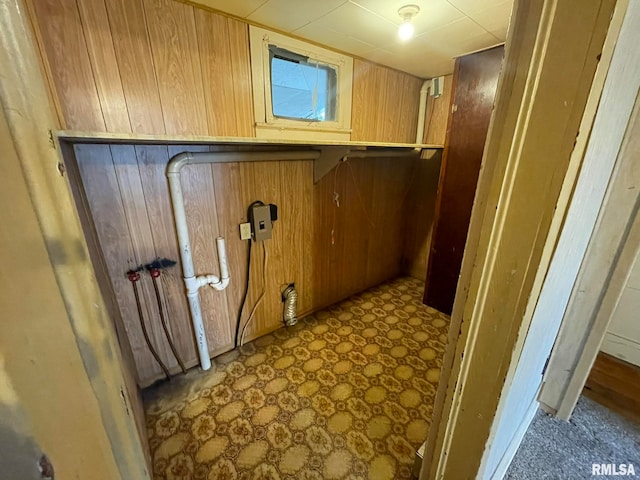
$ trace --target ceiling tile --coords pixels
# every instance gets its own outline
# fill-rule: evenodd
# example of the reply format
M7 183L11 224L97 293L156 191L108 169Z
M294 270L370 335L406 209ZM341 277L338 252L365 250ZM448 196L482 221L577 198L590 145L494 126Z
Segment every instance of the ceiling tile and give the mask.
M381 47L395 41L397 31L397 27L391 22L353 3L348 2L319 19L308 25L319 27L340 33L349 37L356 38L361 41L377 47ZM301 35L300 30L294 32Z
M511 14L511 10L513 5L512 1L507 1L500 4L469 15L472 19L488 31L494 31L508 26Z
M298 36L335 49L354 55L361 55L376 48L375 46L348 35L330 29L317 24L317 22L313 22L295 31L294 34Z
M346 2L348 0L297 0L293 9L290 0L269 0L261 6L246 18L251 21L265 25L286 32L291 32L325 15Z
M398 9L403 6L409 4L415 4L420 7L420 11L416 17L414 17L413 22L417 35L452 22L463 17L465 15L445 0L350 0L351 2L361 6L374 13L383 17L397 25L401 24L402 20L398 13Z
M496 38L502 42L506 41L506 39L508 31L508 25L504 25L504 26L499 28L495 30L490 31L490 33L496 37Z
M244 0L240 1L236 0L196 0L197 3L207 6L213 9L243 18L245 18L255 10L269 0Z
M468 17L465 17L440 28L421 35L417 38L426 42L429 48L444 56L455 57L478 50L490 47L500 43L498 39L481 27Z
M454 59L450 57L446 57L427 49L419 50L415 52L399 55L395 52L384 49L378 49L363 55L366 59L424 78L429 78L452 73L454 68Z
M492 8L501 4L505 2L505 0L447 0L449 3L461 11L466 15L470 16L475 13ZM510 1L513 3L513 0Z

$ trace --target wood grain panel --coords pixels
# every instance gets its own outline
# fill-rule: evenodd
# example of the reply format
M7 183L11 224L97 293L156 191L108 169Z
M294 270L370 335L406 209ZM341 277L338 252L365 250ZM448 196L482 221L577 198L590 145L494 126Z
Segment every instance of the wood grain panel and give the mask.
M374 83L374 77L375 67L372 63L358 59L354 59L353 66L353 86L351 138L352 141L361 141L367 139L375 138L375 121L370 121L376 117L373 114L373 106L370 101L376 91Z
M590 373L583 391L583 394L599 403L637 423L640 423L640 368L602 352L598 355Z
M216 245L216 238L221 235L217 215L217 205L212 172L210 165L191 165L184 168L181 176L191 242L193 259L196 275L211 274L219 275L219 266ZM211 351L217 351L232 341L232 326L229 321L229 315L227 304L226 291L220 292L208 286L200 289L200 297L207 338ZM170 157L186 150L183 146L168 147ZM207 146L187 148L190 151L209 151Z
M406 203L407 209L405 213L405 238L403 260L403 273L422 280L426 277L432 232L439 175L442 156L440 152L430 159L414 159L415 166L409 180L409 191Z
M237 162L227 164L211 164L216 197L218 223L221 235L225 237L228 261L232 269L230 285L226 292L227 301L228 321L231 326L234 343L239 310L246 286L247 276L248 242L240 239L239 232L239 224L247 221L246 212L248 204L244 202L240 166Z
M242 22L228 18L229 39L231 50L231 70L234 81L234 101L236 116L236 135L243 137L255 137L253 106L253 97L251 77L249 45L248 25Z
M128 270L134 268L138 265L133 249L128 225L113 163L110 147L106 145L95 146L77 145L75 149L78 165L91 211L93 215L93 220L115 295L122 317L133 355L136 361L138 380L142 385L147 380L157 378L158 368L147 348L140 327L131 285L124 273ZM143 312L147 312L145 298L141 296L143 304Z
M144 196L156 254L159 258L168 258L177 262L176 266L163 271L161 278L163 298L167 316L167 322L177 349L184 363L188 365L195 365L197 361L194 339L192 333L188 307L184 291L180 258L176 236L174 232L174 222L170 198L167 194L167 180L165 174L166 167L169 157L167 146L139 146L134 147L142 184L142 195Z
M275 318L281 319L281 314L270 316L270 313L280 312L280 285L287 282L284 276L283 264L282 260L285 238L283 230L283 222L279 220L274 223L271 241L266 242L267 256L267 265L266 276L263 269L264 261L264 252L260 243L254 243L252 253L251 272L252 282L247 299L246 318L253 307L264 287L265 295L260 305L256 310L254 317L246 332L246 340L255 337L258 332L264 332L272 330L281 323L272 323ZM244 163L240 165L244 199L247 206L258 199L266 204L273 203L282 207L281 186L278 162L256 162L254 163ZM263 275L266 280L263 284Z
M450 117L453 88L453 75L448 75L444 77L444 83L441 96L436 98L429 95L427 99L427 103L425 115L425 129L423 142L426 144L441 145L445 144L448 122Z
M105 5L103 0L95 0L89 3L85 0L78 0L78 6L90 60L93 70L93 74L100 102L102 113L107 131L131 133L132 131L127 112L127 108L121 81Z
M131 242L136 266L147 264L158 257L146 207L146 198L140 194L143 190L134 147L127 145L111 145L112 164L117 165L115 172ZM171 352L163 330L161 324L152 320L159 318L158 306L151 278L144 271L138 284L144 311L145 319L151 342L166 366L171 370L177 370L177 363ZM161 375L160 365L153 364L156 375ZM160 283L160 292L163 297L163 289ZM106 211L102 213L108 215Z
M201 64L209 135L232 136L237 134L236 108L235 104L234 87L235 79L233 75L229 73L229 67L232 63L228 23L231 19L200 9L195 8L195 16ZM221 72L226 72L222 76Z
M407 74L362 60L354 59L352 117L352 127L351 140L358 141L404 142L411 143L415 141L419 103L419 92L422 84L422 80Z
M142 0L105 0L110 27L128 112L132 131L136 133L162 134L166 133L152 56L148 36ZM94 0L80 0L90 6Z
M147 26L163 112L166 134L190 134L207 135L208 130L206 113L204 109L205 100L203 88L193 7L170 0L144 0L143 4L147 20Z
M504 47L500 46L456 59L454 78L454 103L456 110L451 119L441 168L435 216L424 298L425 303L447 314L451 313L463 256L476 188L499 75L501 69Z
M403 139L403 141L411 142L415 141L416 136L419 105L420 90L423 84L423 80L407 75L402 75L402 94L401 103L403 107L400 110L400 116L398 120L398 139Z
M54 85L53 90L58 98L56 103L61 107L65 128L96 131L105 131L105 125L87 49L78 7L75 0L33 0L33 8L36 18L34 23L39 27L45 52L43 56L47 59L47 70L51 72Z

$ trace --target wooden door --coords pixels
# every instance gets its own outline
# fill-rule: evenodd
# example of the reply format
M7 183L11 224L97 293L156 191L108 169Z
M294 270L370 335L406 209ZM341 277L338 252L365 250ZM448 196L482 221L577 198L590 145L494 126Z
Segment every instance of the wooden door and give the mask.
M501 46L456 59L453 84L454 91L437 194L434 227L428 266L424 302L445 313L451 314L459 275L482 158L505 47Z

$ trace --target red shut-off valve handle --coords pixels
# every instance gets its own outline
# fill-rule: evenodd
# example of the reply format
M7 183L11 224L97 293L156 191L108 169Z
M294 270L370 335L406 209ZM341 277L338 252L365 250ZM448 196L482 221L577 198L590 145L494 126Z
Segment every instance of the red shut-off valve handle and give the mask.
M140 280L140 276L139 272L135 271L131 271L127 272L127 278L128 278L130 282L134 283Z

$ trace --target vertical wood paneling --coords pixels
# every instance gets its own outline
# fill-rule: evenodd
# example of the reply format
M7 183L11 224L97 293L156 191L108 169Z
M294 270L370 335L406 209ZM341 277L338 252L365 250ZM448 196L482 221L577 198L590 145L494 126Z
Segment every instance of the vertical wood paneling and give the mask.
M403 84L400 114L398 121L398 134L400 138L407 142L415 142L418 119L420 90L424 80L407 75L402 75L402 84Z
M45 69L50 72L65 128L84 131L102 131L126 133L255 137L248 29L246 23L171 0L30 0L33 4L37 34L44 51ZM410 143L414 141L421 79L356 58L354 67L351 140Z
M105 125L88 54L81 20L76 0L32 0L37 23L40 30L43 45L54 85L53 90L57 95L66 128L93 131L105 131Z
M197 274L218 273L215 238L219 234L226 238L231 281L227 290L221 293L208 288L201 289L202 307L211 354L218 354L232 348L236 321L246 279L247 243L239 239L238 224L246 220L247 205L256 200L278 204L280 217L274 225L273 238L266 243L269 252L266 295L246 335L247 340L282 326L281 288L290 282L295 282L299 292L299 314L303 314L330 304L398 274L404 238L405 193L413 170L413 161L401 159L353 159L313 185L313 161L262 162L188 166L184 169L182 178L196 270ZM145 385L163 376L148 352L140 330L131 287L123 272L137 264L149 262L157 256L177 259L178 253L165 170L170 157L184 150L206 150L210 147L156 146L101 146L77 145L76 156L103 256L137 364L140 382ZM162 290L172 334L186 362L192 366L197 360L179 266L164 274ZM150 279L145 275L141 284L144 309L154 339L163 358L176 369L162 332ZM244 315L246 319L262 288L262 245L254 244L250 289ZM334 203L334 191L339 194L340 207Z
M127 145L111 145L111 153L115 169L116 178L131 241L135 266L144 265L157 257L154 236L151 230L146 204L146 198L142 194L143 190L134 147ZM138 282L140 295L144 308L145 320L151 341L159 355L168 368L175 369L177 364L171 353L160 323L152 320L159 318L158 306L151 280L146 272L141 272L141 282ZM153 368L158 375L161 371L159 365L154 363ZM109 215L109 211L104 211L103 216ZM163 286L159 285L162 296ZM99 217L98 222L103 220Z
M125 275L126 271L137 266L125 213L109 145L90 146L78 144L75 148L79 168L98 237L113 288L120 310L133 355L136 361L138 381L142 383L156 378L158 368L147 348L139 325L136 307L131 285ZM145 296L140 296L143 303L143 312L146 312Z
M119 72L105 5L103 0L95 0L90 3L85 0L77 0L90 60L93 68L94 78L107 131L128 133L132 131L127 112L127 108Z
M285 234L282 221L278 220L274 225L272 239L266 242L267 260L265 295L252 320L251 324L247 327L246 338L252 338L259 332L265 332L273 329L276 324L272 321L276 318L269 315L280 311L280 285L285 282L282 259ZM282 207L281 186L278 162L256 162L251 164L243 162L240 166L243 190L243 195L247 206L254 201L260 200L267 204L273 203ZM246 320L253 306L258 299L263 287L263 274L264 254L260 242L253 245L251 268L252 283L247 300L248 304L245 313L244 319ZM281 315L276 316L280 320Z
M202 71L209 135L232 136L236 134L237 127L234 91L234 81L236 80L229 70L231 63L230 41L228 23L228 18L200 9L195 9L195 16Z
M208 131L207 120L204 107L205 103L193 7L170 0L144 0L143 4L147 20L147 26L163 112L166 134L207 135Z
M354 63L353 95L352 110L352 127L351 140L358 141L368 141L410 143L415 142L419 101L419 92L423 81L415 77L365 61L356 59Z
M220 234L217 212L217 206L212 171L209 164L187 166L183 169L181 178L182 182L191 242L193 260L196 271L196 275L211 274L219 275L219 266L216 247L216 239ZM200 297L202 309L209 346L212 351L217 351L232 341L230 318L227 306L226 291L220 292L208 286L200 289ZM169 147L170 158L186 149L180 147ZM204 146L197 148L189 148L190 151L207 151L208 147Z
M444 145L445 141L448 122L451 110L451 103L453 91L453 75L446 75L444 79L443 91L441 96L436 98L431 96L427 97L427 106L425 114L425 123L424 144Z
M370 103L375 93L374 77L375 65L363 60L354 59L353 68L353 88L352 111L352 124L351 141L361 141L373 138L375 137L375 116L373 111L375 103Z
M221 235L225 237L228 261L232 269L230 285L226 291L227 309L229 316L228 322L231 326L232 339L235 343L235 334L238 315L247 279L247 270L246 266L248 242L240 240L239 233L239 224L246 221L246 210L248 205L243 199L243 190L239 163L211 165L213 176L217 208L218 223Z
M311 180L313 177L314 165L313 161L301 162L301 171L297 180L302 186L302 197L303 201L302 218L302 248L299 255L302 259L302 270L296 279L297 284L302 286L298 289L299 297L299 314L302 315L308 313L318 304L314 302L313 282L314 276L313 248L316 232L326 229L326 223L324 229L316 228L317 223L313 217L315 210L316 201L314 193L314 186Z
M105 0L111 32L131 126L133 133L164 134L165 130L159 94L155 76L154 66L149 43L142 0ZM90 5L95 0L79 0Z
M173 214L167 189L167 180L165 174L166 167L169 157L167 146L144 146L140 145L135 147L136 155L142 186L142 193L145 199L155 250L158 257L171 259L178 263L172 268L164 270L161 277L162 291L166 307L167 321L176 347L183 361L187 364L193 365L198 361L191 332L191 324L185 294L178 246L174 228Z
M253 96L251 78L248 25L242 22L232 19L228 19L229 38L231 50L231 69L234 82L234 100L236 116L236 135L243 137L255 137L253 106Z
M405 238L403 260L403 273L421 280L426 277L433 222L435 213L435 206L441 161L442 155L439 153L430 159L414 159L415 166L408 184L409 192L407 196L405 217Z

